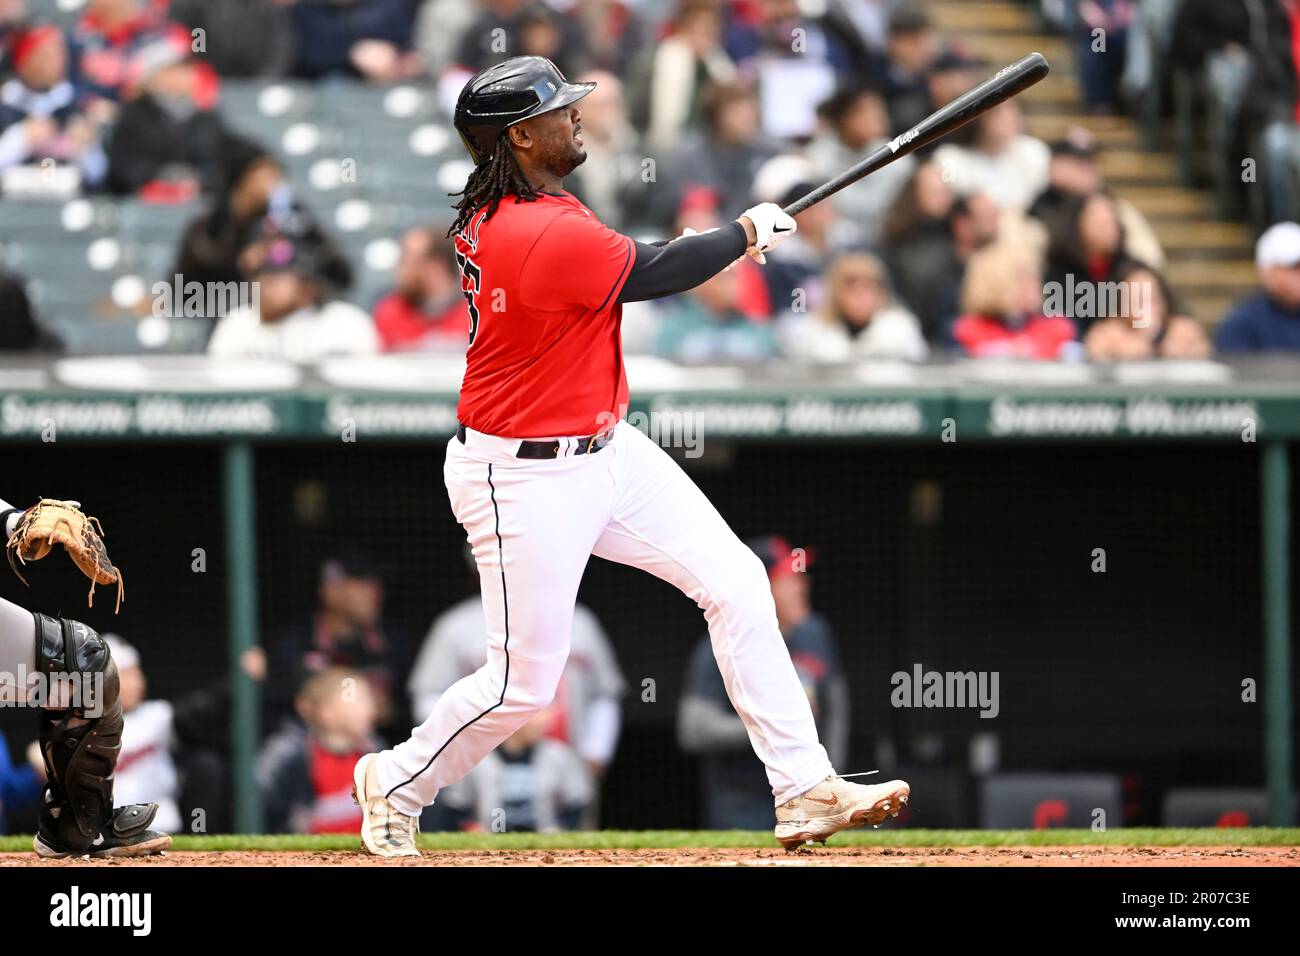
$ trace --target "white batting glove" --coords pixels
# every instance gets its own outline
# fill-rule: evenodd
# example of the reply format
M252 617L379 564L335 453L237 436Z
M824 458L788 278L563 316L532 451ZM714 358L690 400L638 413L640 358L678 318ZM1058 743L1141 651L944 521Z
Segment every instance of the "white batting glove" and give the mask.
M750 219L754 226L756 237L754 245L749 253L760 265L766 262L764 253L772 250L784 239L798 230L795 220L774 203L762 203L745 211L742 216Z

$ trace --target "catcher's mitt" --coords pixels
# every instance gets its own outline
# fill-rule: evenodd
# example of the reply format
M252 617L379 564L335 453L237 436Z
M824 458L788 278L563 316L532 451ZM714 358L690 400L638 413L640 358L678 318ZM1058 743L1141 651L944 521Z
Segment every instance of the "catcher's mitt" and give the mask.
M73 503L54 499L41 499L37 504L23 513L7 543L7 552L10 565L21 580L27 584L17 564L44 558L56 544L63 546L74 562L92 582L88 596L88 606L92 605L96 585L118 584L117 611L123 598L123 578L118 568L113 565L108 556L101 527L97 519L86 515Z

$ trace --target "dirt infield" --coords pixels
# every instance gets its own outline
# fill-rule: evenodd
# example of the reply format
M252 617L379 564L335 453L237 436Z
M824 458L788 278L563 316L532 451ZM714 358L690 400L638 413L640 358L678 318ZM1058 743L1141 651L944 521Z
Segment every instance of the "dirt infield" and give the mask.
M131 866L169 867L254 866L262 867L341 866L715 866L775 867L796 866L1093 867L1300 866L1300 847L1130 847L1116 846L907 848L818 846L789 853L779 848L709 848L505 850L426 850L421 858L384 861L351 851L182 851L144 859L43 861L28 853L0 853L0 867Z

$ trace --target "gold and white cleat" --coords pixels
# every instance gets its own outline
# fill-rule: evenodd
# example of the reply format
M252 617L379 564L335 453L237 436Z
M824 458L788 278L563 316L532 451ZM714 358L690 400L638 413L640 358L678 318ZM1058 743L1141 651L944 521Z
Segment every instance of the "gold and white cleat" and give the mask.
M775 838L788 850L807 842L821 842L840 830L879 824L899 813L910 797L910 786L902 780L892 780L881 784L865 785L853 783L836 776L830 776L808 791L776 808Z
M415 845L415 836L419 828L419 818L403 814L394 809L385 797L377 776L376 763L378 755L372 753L361 757L354 770L353 799L363 812L361 834L364 847L371 855L388 858L421 856Z

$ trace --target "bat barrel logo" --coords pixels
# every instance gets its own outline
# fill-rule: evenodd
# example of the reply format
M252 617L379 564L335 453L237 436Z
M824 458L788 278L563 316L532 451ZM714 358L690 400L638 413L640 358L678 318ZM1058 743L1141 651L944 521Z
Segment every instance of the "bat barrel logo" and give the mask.
M895 153L903 146L915 139L919 132L919 128L914 128L905 133L900 135L888 143L889 148Z

